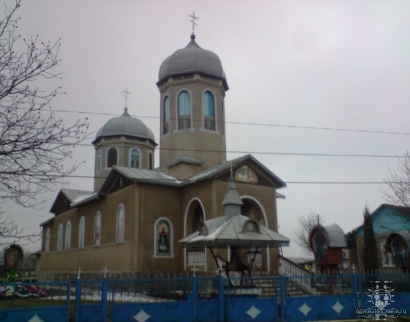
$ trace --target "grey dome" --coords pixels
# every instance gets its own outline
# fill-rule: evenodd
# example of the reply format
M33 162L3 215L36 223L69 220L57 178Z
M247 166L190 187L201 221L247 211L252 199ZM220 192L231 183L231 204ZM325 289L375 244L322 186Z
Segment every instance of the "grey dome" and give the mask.
M229 89L224 71L223 72L222 64L218 56L211 51L203 49L195 42L195 35L191 35L191 40L185 48L178 50L164 60L159 69L158 84L170 76L174 76L193 73L197 73L217 78L222 80L226 91Z
M132 117L127 113L127 108L125 108L124 112L121 116L112 118L106 122L104 126L99 129L93 142L93 144L101 138L105 137L120 136L128 136L145 139L148 139L155 143L155 138L153 132L140 120L138 118Z

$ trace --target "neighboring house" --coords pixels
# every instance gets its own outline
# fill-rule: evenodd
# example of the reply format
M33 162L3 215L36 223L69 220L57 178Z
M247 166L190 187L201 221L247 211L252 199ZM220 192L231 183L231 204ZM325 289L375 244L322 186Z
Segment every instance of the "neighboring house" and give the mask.
M390 269L401 268L407 271L409 267L410 233L410 208L385 204L383 204L371 214L372 223L378 246L378 260L380 269ZM347 234L351 262L361 270L363 266L362 259L364 244L364 237L363 224Z
M287 186L282 180L251 155L242 156L230 161L226 158L225 107L224 99L228 86L221 62L216 54L198 47L193 34L189 44L165 59L160 68L157 85L161 95L159 107L160 123L160 166L158 170L153 169L156 144L153 132L140 120L129 115L126 107L123 115L111 119L98 131L94 140L95 158L94 191L63 189L58 193L50 211L54 214L52 218L41 224L43 232L40 273L55 272L75 272L81 267L82 271L102 271L106 268L112 272L189 271L195 266L202 270L216 269L211 255L196 247L185 249L178 246L178 241L199 229L201 222L221 216L223 212L222 202L228 188L228 178L233 177L242 202L241 214L250 217L272 230L277 231L277 214L276 199L282 197L275 190ZM261 250L259 265L265 271L276 271L278 266L278 248Z

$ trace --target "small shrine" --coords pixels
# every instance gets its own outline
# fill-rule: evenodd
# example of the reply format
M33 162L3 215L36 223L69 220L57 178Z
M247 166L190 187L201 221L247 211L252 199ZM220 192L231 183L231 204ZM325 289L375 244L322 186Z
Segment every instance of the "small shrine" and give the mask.
M185 247L204 247L209 249L222 274L227 276L232 285L238 284L230 280L230 273L240 273L241 277L250 277L255 262L255 258L261 247L273 247L288 246L290 242L288 238L270 229L253 218L240 214L241 210L242 201L235 187L234 178L229 178L229 187L222 203L224 207L224 215L219 217L201 222L199 230L179 241L180 244ZM231 257L223 262L215 253L215 249L227 250L229 248ZM253 254L250 261L246 262L243 258L243 249L251 249ZM242 280L240 285L235 285L243 288Z
M312 229L309 237L311 249L314 255L316 269L317 273L324 274L334 274L338 272L340 267L343 263L343 250L347 248L347 241L344 233L340 226L334 224L330 226L325 226L319 225Z

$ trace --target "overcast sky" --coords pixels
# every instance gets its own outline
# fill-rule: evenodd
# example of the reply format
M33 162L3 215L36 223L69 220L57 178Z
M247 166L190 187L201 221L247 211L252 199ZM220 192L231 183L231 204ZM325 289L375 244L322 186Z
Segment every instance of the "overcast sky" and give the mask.
M60 69L64 74L63 80L43 86L62 86L68 94L54 101L53 108L70 112L60 114L68 123L77 118L89 116L91 132L96 132L110 117L122 114L124 103L122 91L126 88L130 91L129 112L143 121L152 129L159 143L159 94L156 84L160 64L167 56L188 44L191 28L188 15L194 11L199 18L195 31L197 44L214 52L221 58L230 89L226 95L227 147L228 160L250 152L289 185L279 191L287 199L278 201L278 219L281 233L292 239L290 247L284 250L288 256L303 255L293 238L298 218L312 212L324 217L327 224L338 223L346 233L361 224L363 208L367 205L371 212L385 202L382 191L384 184L346 184L346 182L382 182L397 165L397 158L293 155L298 154L369 155L400 156L410 149L410 1L279 1L157 0L153 1L131 0L24 0L18 14L21 18L19 32L26 37L37 34L43 41L61 38ZM70 178L68 188L93 190L94 148L90 145L86 147L77 147L74 155L77 160L86 162L76 174L87 178ZM10 212L27 231L37 231L40 223L53 216L48 212L56 193L49 195L44 210L38 212L11 205ZM300 182L336 182L332 184L309 184ZM403 134L375 133L371 131L398 132ZM10 7L15 0L5 0ZM341 131L335 129L350 129L359 131Z

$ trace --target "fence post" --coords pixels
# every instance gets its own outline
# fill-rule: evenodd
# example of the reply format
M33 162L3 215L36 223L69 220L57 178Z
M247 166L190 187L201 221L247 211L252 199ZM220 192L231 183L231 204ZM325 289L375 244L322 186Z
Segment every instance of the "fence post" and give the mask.
M285 277L284 275L280 275L280 292L281 316L281 320L282 322L286 322L286 282Z
M218 280L218 294L219 312L219 320L220 322L224 322L224 279L222 275L219 275Z
M192 316L192 321L197 321L197 308L198 290L198 281L197 277L193 276L192 279L192 311L193 309Z
M358 281L357 276L354 270L351 276L352 289L353 293L354 308L357 309L359 308L359 302L358 285Z
M75 309L74 307L75 313L75 322L79 322L80 320L80 313L81 295L81 280L79 275L76 280L75 287Z
M101 299L101 303L102 311L101 309L102 315L102 322L106 322L107 316L107 301L108 283L107 278L105 275L102 281L102 286Z

